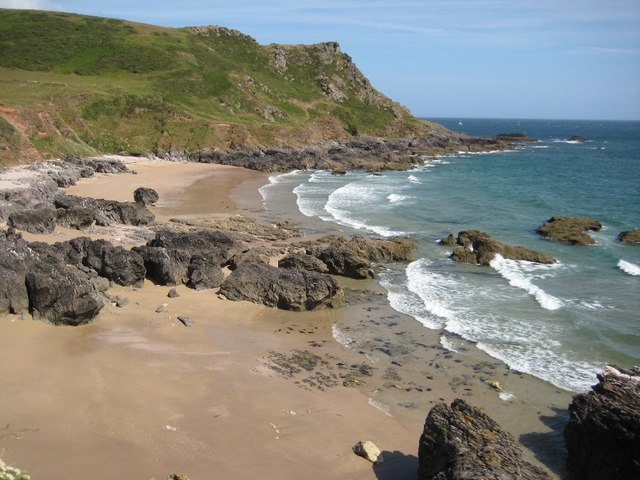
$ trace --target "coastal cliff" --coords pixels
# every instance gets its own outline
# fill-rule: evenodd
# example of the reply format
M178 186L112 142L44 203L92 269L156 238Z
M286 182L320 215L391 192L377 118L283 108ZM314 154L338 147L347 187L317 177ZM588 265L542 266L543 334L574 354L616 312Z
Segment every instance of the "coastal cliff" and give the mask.
M345 142L367 136L390 138L428 138L429 147L456 146L466 141L440 126L414 118L406 108L379 93L335 41L309 45L262 45L241 32L217 26L168 28L119 20L54 12L0 9L0 164L8 165L70 155L78 156L120 152L135 154L177 151L211 156L211 151L235 152L238 146L260 148L322 144L328 140Z

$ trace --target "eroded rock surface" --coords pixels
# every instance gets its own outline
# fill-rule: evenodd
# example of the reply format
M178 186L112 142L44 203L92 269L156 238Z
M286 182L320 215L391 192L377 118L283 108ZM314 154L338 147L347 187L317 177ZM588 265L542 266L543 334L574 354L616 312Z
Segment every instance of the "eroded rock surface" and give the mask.
M536 229L536 232L551 240L578 245L590 245L595 244L595 240L589 236L586 232L591 231L598 231L602 229L602 224L593 219L584 217L554 216L548 220L542 225Z
M621 243L633 244L634 243L640 243L640 229L635 229L637 230L625 231L620 233L617 238Z

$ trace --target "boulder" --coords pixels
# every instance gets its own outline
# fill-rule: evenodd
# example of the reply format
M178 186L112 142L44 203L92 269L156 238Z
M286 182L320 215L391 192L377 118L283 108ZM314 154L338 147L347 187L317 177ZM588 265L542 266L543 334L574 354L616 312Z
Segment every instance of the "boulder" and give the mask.
M438 244L446 246L451 246L456 245L456 239L455 234L451 233L446 237L444 237L438 241Z
M54 231L56 223L56 211L50 208L37 208L18 211L10 214L8 218L8 225L14 228L36 234L41 234L50 233Z
M85 230L91 227L96 221L96 215L95 210L85 207L73 206L67 209L61 208L56 209L56 222L59 226L81 230Z
M154 189L145 187L138 187L134 192L134 201L145 206L152 205L156 203L159 199L159 195Z
M374 278L374 273L371 264L367 258L359 255L346 245L332 245L315 251L315 256L327 266L329 273L356 279Z
M144 264L146 271L146 277L157 285L164 285L173 286L185 283L188 279L187 271L189 262L191 257L187 254L181 255L176 250L170 253L164 247L156 247L145 246L141 247L135 247L131 250L139 254L143 259Z
M568 455L569 478L574 479L603 480L607 479L632 480L640 478L640 366L625 370L610 365L598 377L599 383L592 387L592 391L575 396L569 408L570 420L564 432Z
M278 252L270 248L261 246L244 250L236 254L228 261L226 265L229 269L233 270L242 265L248 263L258 263L269 264L271 257Z
M72 325L76 326L90 322L99 312L106 303L105 297L98 294L83 273L74 267L68 266L52 261L35 261L26 275L26 284L29 296L29 302L32 315L37 319L45 320L57 325Z
M455 399L450 406L443 403L435 405L428 414L419 443L419 457L418 480L425 480L535 480L550 479L549 475L541 469L525 461L522 450L513 438L496 424L490 417L460 399Z
M127 250L119 246L112 246L107 240L96 240L88 243L86 249L86 255L83 259L83 264L91 268L101 276L119 285L141 287L143 284L146 274L146 270L143 257L139 253Z
M59 193L55 198L54 204L57 209L62 209L70 212L64 212L58 211L58 216L63 223L73 224L74 223L87 224L90 217L98 226L111 226L117 224L122 224L138 226L151 224L155 220L155 216L144 205L133 202L121 202L113 200L96 199L85 197L81 197Z
M188 280L186 286L199 290L216 288L220 286L224 279L224 275L216 258L206 255L195 255L191 258L187 273Z
M554 216L548 220L542 225L536 229L536 232L551 240L578 245L591 245L596 243L586 232L591 231L598 231L602 229L602 224L593 219L584 217Z
M488 266L495 257L498 254L505 258L513 260L523 260L537 263L550 264L555 263L555 259L547 253L537 251L520 246L514 246L500 242L492 238L487 233L476 230L460 231L456 242L459 246L454 249L450 258L459 263L465 263L478 264Z
M640 229L635 229L637 230L625 231L620 233L617 238L619 242L624 243L630 244L635 243L640 243Z
M12 313L16 314L28 311L29 307L29 301L28 292L25 283L25 277L31 255L27 243L18 235L6 232L0 233L0 313Z
M242 265L231 273L221 285L220 293L229 300L240 301L245 300L273 307L294 311L309 310L335 306L342 298L343 293L341 288L331 276L319 273L300 270L282 269L267 265L255 263Z
M389 261L410 261L414 259L413 251L418 247L415 241L402 237L396 237L385 239L373 239L361 236L354 236L346 245L358 254L374 262Z
M284 257L278 261L278 268L295 269L314 271L324 273L328 272L328 268L326 264L317 258L311 255L294 253Z

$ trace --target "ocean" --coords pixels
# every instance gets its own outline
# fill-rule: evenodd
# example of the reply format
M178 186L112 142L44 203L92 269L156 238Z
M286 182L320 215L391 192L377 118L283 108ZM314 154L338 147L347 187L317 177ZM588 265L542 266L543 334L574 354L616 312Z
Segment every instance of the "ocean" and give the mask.
M606 121L459 119L429 119L470 135L494 135L505 132L520 132L540 139L506 151L423 158L423 163L413 170L372 175L364 171L351 171L344 175L333 175L328 171L297 171L271 177L269 184L260 189L267 214L304 224L308 231L381 236L406 235L419 243L415 262L385 265L378 277L392 308L408 316L424 328L440 332L440 345L450 352L469 342L517 372L527 373L568 392L587 391L595 382L595 375L609 362L624 367L640 364L640 245L623 245L615 239L620 232L640 228L640 122ZM489 267L457 264L449 259L450 248L436 244L441 237L467 229L481 229L500 241L548 252L559 260L555 265L540 265L496 257ZM548 241L534 231L552 215L588 216L604 224L603 230L591 233L597 244L585 248ZM585 136L587 142L568 141L572 135Z

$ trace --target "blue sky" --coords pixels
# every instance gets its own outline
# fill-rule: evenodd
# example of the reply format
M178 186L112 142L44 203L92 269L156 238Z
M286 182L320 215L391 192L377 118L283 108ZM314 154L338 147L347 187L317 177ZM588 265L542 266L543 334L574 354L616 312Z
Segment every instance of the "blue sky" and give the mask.
M317 1L295 0L184 0L180 1L86 0L0 0L0 6L14 8L41 8L121 18L166 26L219 25L237 29L254 37L261 43L311 43L337 40L379 90L409 107L415 115L431 117L551 118L576 119L640 119L640 0L331 0Z

